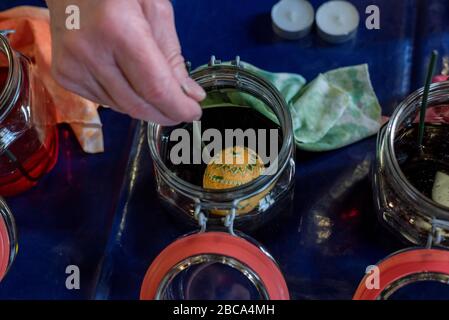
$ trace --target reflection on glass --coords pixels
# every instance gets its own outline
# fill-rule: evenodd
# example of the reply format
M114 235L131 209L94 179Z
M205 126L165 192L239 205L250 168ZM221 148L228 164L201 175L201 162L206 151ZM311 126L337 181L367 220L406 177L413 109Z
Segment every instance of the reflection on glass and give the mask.
M425 280L412 281L403 285L402 287L397 289L392 292L386 297L390 300L449 300L449 285L446 278L441 275L435 275L435 277L431 276L423 276L429 278ZM437 280L438 276L442 279ZM435 278L435 280L431 280L430 278Z
M211 262L192 266L178 274L167 287L163 295L162 299L167 300L261 300L262 298L257 289L247 276L238 270L234 268L221 263Z

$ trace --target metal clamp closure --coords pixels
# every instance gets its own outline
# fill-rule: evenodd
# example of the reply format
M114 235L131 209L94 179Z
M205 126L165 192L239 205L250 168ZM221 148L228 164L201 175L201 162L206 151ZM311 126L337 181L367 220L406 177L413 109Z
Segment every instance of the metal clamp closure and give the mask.
M209 218L203 211L203 204L199 201L198 200L195 206L194 217L198 222L200 229L199 233L203 233L207 231L207 224L209 220ZM221 219L223 223L223 224L227 229L230 234L235 236L236 235L234 229L234 223L236 216L236 211L237 211L235 203L234 203L232 208L230 209L230 213Z
M218 60L213 54L211 57L208 65L211 67L215 66L220 65L222 64L222 60ZM230 64L237 67L238 68L243 69L243 65L241 62L240 56L236 56L236 57Z
M13 29L7 29L5 30L0 30L0 34L6 37L11 34L14 34L15 32L15 30Z
M430 249L434 246L439 246L443 240L443 234L442 236L443 231L449 231L449 222L447 221L439 220L433 217L432 222L432 228L430 234L429 232L426 248Z

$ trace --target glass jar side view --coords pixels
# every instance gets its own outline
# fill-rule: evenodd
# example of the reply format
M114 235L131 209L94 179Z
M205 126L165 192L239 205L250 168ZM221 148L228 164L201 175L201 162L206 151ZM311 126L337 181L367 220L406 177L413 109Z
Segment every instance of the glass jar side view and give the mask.
M46 173L53 167L57 160L58 144L57 129L55 125L55 110L49 107L49 98L39 79L35 76L35 68L29 59L12 49L6 37L0 34L0 176L0 195L5 196L15 195L28 189L36 184L40 177Z
M208 66L195 71L190 75L207 91L207 98L202 104L204 112L201 121L202 130L210 128L225 132L225 129L267 129L279 131L277 146L277 168L269 175L263 175L252 181L236 187L222 190L212 190L203 188L201 184L205 166L173 166L170 162L170 133L179 128L190 130L194 137L196 129L189 123L173 128L169 128L150 123L148 127L148 136L151 154L154 161L158 192L163 204L169 211L196 223L199 212L204 212L211 224L222 224L223 216L234 212L236 226L243 225L256 227L282 212L289 212L293 194L295 165L294 158L294 146L292 134L292 120L283 97L271 84L244 68L238 59L231 64L224 64L212 58ZM266 141L274 141L269 136ZM245 212L241 208L249 208ZM204 152L204 146L199 152Z
M418 122L423 90L418 90L405 99L398 107L387 125L383 127L378 136L376 165L374 169L374 195L380 219L395 233L416 245L426 245L430 236L437 238L436 245L449 246L449 208L447 204L449 193L445 180L449 175L449 108L449 81L431 85L429 97L429 105L426 116L426 126L423 147L418 147Z
M10 268L14 260L17 253L18 248L17 239L17 233L15 223L13 216L11 212L2 198L0 196L0 283Z

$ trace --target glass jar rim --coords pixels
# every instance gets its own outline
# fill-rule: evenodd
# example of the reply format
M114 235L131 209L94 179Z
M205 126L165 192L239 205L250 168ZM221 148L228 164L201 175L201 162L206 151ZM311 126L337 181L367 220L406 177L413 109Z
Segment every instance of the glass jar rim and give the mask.
M5 276L14 260L17 254L18 246L17 232L15 220L10 209L4 199L0 196L0 218L3 222L6 227L6 233L4 236L6 236L8 240L6 243L9 243L9 250L6 251L9 253L9 261L4 275L0 274L0 282L2 277ZM0 233L0 245L2 239L2 235ZM0 263L1 266L1 260Z
M251 71L243 69L239 63L235 65L214 64L199 68L189 75L201 85L201 81L211 80L215 81L220 78L219 71L223 74L234 74L234 84L235 88L246 92L242 86L242 81L245 80L258 84L275 98L279 108L276 116L281 124L281 128L283 131L283 140L281 149L278 155L279 165L276 174L262 176L246 184L231 189L209 190L190 183L180 178L171 171L168 168L162 160L157 149L157 135L162 126L151 122L148 124L147 137L151 155L155 164L158 168L164 181L186 196L214 202L223 202L225 197L226 202L237 202L251 197L268 189L273 182L277 180L289 163L290 156L294 151L292 120L286 101L278 90L269 82Z
M211 231L189 234L178 239L163 250L148 269L142 284L140 296L142 300L151 299L160 299L166 287L180 271L184 271L194 264L202 264L206 262L216 262L233 267L239 271L251 281L252 285L256 287L265 299L289 299L288 287L279 266L270 254L256 241L248 240L247 236L243 237L232 235L228 232Z
M424 205L429 208L436 217L447 219L449 218L449 208L434 201L423 194L416 188L412 185L403 172L397 160L395 146L396 132L405 119L420 108L420 103L425 89L422 87L411 94L403 101L397 107L386 127L385 137L387 141L386 147L388 152L386 158L390 166L393 166L392 174L394 181L403 187L408 197L420 206ZM449 81L446 81L432 84L429 92L429 106L432 106L432 99L436 93L446 91L444 92L449 92ZM449 102L449 95L448 97L448 104Z
M6 35L0 33L0 54L4 54L8 61L8 74L2 89L0 87L0 123L4 120L13 107L19 96L20 92L21 78L21 74L19 71L19 63L18 58L11 46L8 39Z
M433 281L448 284L449 275L447 263L449 251L439 248L407 248L391 254L380 261L375 265L383 276L379 288L367 288L366 282L370 274L365 276L359 285L354 296L353 300L381 300L388 299L400 289L408 285L421 281Z

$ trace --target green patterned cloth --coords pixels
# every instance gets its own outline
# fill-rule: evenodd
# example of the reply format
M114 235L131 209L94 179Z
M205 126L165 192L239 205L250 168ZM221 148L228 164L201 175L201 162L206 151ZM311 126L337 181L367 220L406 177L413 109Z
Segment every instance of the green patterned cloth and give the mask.
M257 68L247 63L243 63L245 68L267 79L282 93L288 104L292 116L295 140L298 148L314 152L334 150L343 147L361 140L377 133L381 125L381 108L371 84L368 68L367 64L336 69L320 75L307 85L305 80L301 75L285 73L271 73ZM230 90L227 94L228 103L232 105L251 106L277 123L276 116L260 101L246 94ZM211 96L205 101L205 105L212 105L214 99L224 99L221 93L219 97Z

